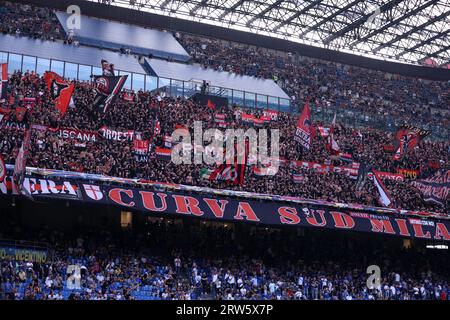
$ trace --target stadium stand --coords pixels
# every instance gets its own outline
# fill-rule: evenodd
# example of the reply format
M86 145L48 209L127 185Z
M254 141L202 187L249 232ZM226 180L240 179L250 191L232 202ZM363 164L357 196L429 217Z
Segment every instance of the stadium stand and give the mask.
M53 11L47 8L38 7L6 1L1 1L1 8L0 13L1 17L0 26L0 31L3 33L15 35L25 35L33 38L48 39L48 40L63 39L64 35L56 17L53 12Z
M133 185L140 190L172 193L181 190L190 195L220 194L219 200L232 202L244 194L259 203L267 203L278 197L283 204L314 202L314 209L344 210L410 222L415 238L450 240L445 224L450 218L450 200L448 193L450 138L450 82L426 80L309 58L291 53L179 32L169 33L84 16L82 23L95 24L102 30L118 30L111 39L103 33L71 33L60 25L67 15L47 9L0 0L0 63L7 63L7 77L2 69L2 100L0 104L0 154L4 160L6 177L0 183L1 206L0 238L45 243L46 260L17 259L17 242L0 242L0 299L95 300L223 299L230 300L288 299L305 300L448 300L450 295L448 253L423 251L424 242L399 249L400 239L389 241L377 234L372 236L311 233L303 228L271 228L264 226L181 219L167 219L152 211L152 219L140 217L134 229L114 230L89 224L74 227L46 226L30 214L29 200L44 188L59 191L73 188L78 202L89 185L94 197L113 197L100 189ZM171 152L179 143L170 137L176 129L188 129L192 141L194 121L201 121L203 129L279 129L281 165L276 175L264 175L262 166L244 166L241 183L230 183L231 177L211 174L217 171L217 164L176 164L169 160ZM83 212L117 210L74 203L63 197L55 200L58 210L82 219ZM362 266L381 265L385 275L379 288L366 288L367 275ZM311 145L307 150L295 140L297 128L310 122ZM81 266L81 289L68 288L69 265ZM111 103L99 109L99 91L110 89L105 96ZM72 88L62 112L60 107L61 91ZM146 46L149 35L165 38L157 42L159 47ZM228 106L217 105L210 100L215 96L227 98ZM433 227L437 230L427 237L417 225ZM138 38L123 40L127 32L140 33ZM46 70L60 75L49 83ZM193 99L193 93L207 96L207 101ZM37 201L36 208L43 212L50 209ZM30 178L45 180L33 188ZM43 221L53 224L54 215L48 214ZM380 202L382 191L389 200L388 205ZM313 218L305 206L304 218L309 220ZM191 87L210 84L210 90ZM116 51L121 48L131 48L131 53ZM380 232L389 233L384 223ZM311 117L303 114L310 107ZM65 178L75 183L68 187ZM418 143L409 149L410 141Z
M337 106L341 112L349 111L360 112L368 116L385 115L384 125L388 122L386 118L400 119L405 122L417 121L425 127L429 119L435 114L437 120L443 123L432 131L438 134L448 129L448 106L449 102L448 87L448 82L428 81L379 72L322 61L299 57L289 53L256 48L242 44L227 42L190 35L181 35L179 38L192 56L194 61L201 64L205 67L269 79L275 79L282 88L297 100L297 108L301 107L304 100L309 97L315 97L319 99L318 107ZM448 133L444 133L443 137L448 137Z
M77 84L74 97L75 107L70 109L61 120L57 115L42 79L33 74L15 73L10 79L10 87L15 91L26 93L39 92L47 93L40 97L32 111L25 116L27 121L58 130L34 130L32 136L32 157L29 161L30 166L72 171L72 164L78 164L84 172L95 173L127 178L141 177L156 181L242 190L336 201L377 205L376 190L368 186L366 198L354 192L356 181L348 177L346 173L321 173L301 167L293 168L283 165L274 180L271 176L258 176L251 170L247 170L243 186L231 186L225 181L210 181L201 177L200 172L207 165L175 165L166 159L160 157L155 153L158 147L164 148L166 143L165 139L179 124L191 128L195 120L202 121L205 129L216 125L215 114L224 114L229 127L239 127L248 128L252 126L236 119L235 114L241 108L216 110L211 110L192 101L179 98L163 97L145 92L138 92L131 102L120 98L106 114L102 115L93 105L94 97L91 84L81 82ZM449 142L424 142L407 157L399 161L393 160L392 153L386 152L382 147L389 144L393 137L375 129L357 130L340 126L336 130L336 137L345 152L352 154L354 162L371 163L377 170L385 172L396 172L398 167L413 170L421 170L422 178L436 171L428 166L431 159L445 170L449 169L448 156ZM302 150L292 138L298 118L287 113L279 113L280 119L270 123L269 127L281 129L280 157L288 160L313 162L322 164L328 162L336 166L346 166L346 160L327 149L327 140L318 134L309 153ZM138 162L131 151L134 143L128 140L122 141L109 140L85 141L80 147L71 140L62 138L58 129L69 128L93 132L99 129L102 125L118 130L133 130L141 132L143 139L154 138L154 147L149 163ZM396 181L386 181L387 187L395 200L397 208L401 208L444 212L448 212L448 201L444 207L423 201L420 193L406 182ZM13 164L19 143L13 144L14 135L4 134L5 146L10 146L3 155L9 162ZM305 175L306 182L298 184L293 181L293 172ZM160 132L154 136L156 117L161 124ZM11 121L17 124L16 112L11 112ZM8 133L10 128L6 127L2 131ZM15 152L7 153L15 147Z
M72 231L52 228L41 224L39 229L27 227L10 220L8 224L2 224L0 233L3 238L17 238L27 234L27 240L36 240L49 244L45 262L34 262L9 259L0 261L1 279L0 295L7 299L44 300L187 300L208 299L243 300L447 300L449 295L449 270L446 264L448 253L435 250L420 251L414 248L394 249L386 239L349 237L325 237L319 233L300 236L292 229L270 230L263 228L245 228L239 231L228 225L218 225L203 223L185 226L172 220L153 219L145 224L145 228L139 231L103 229L99 227L80 226ZM379 288L366 289L366 272L361 265L377 264L383 269L383 277ZM81 269L80 288L75 290L67 287L67 266L76 263ZM80 215L80 210L75 209L74 217Z

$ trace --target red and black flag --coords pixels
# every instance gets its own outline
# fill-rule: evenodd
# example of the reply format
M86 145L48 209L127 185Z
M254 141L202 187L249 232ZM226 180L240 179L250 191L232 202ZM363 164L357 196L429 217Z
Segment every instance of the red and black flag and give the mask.
M127 92L124 92L122 96L123 100L129 102L133 102L135 97L134 93L130 91L125 91Z
M340 148L335 139L334 138L334 130L336 126L336 114L335 112L334 116L329 132L329 134L327 138L328 142L327 143L327 149L336 154L340 152Z
M46 71L44 75L44 79L48 88L50 92L51 96L56 108L59 110L61 117L64 116L71 101L73 92L74 92L75 85L67 81L54 72Z
M431 131L419 129L419 128L411 126L401 126L397 131L395 135L394 144L395 155L394 156L394 160L399 160L405 155L412 150L419 144L422 139L431 133Z
M200 174L206 177L211 181L221 180L222 181L227 181L233 184L238 185L243 185L244 181L245 173L246 169L249 150L249 144L247 140L244 145L235 143L233 155L229 154L226 155L226 162L222 164L217 168L213 170L208 170Z
M153 142L161 132L161 124L159 120L158 115L155 115L155 116L153 120L153 136L151 137L151 141Z
M215 102L214 104L211 100L212 99L208 99L207 103L207 107L212 110L215 110L216 108Z
M311 144L312 134L312 126L310 114L310 110L308 101L306 101L302 112L298 120L297 124L297 128L294 136L294 140L300 143L305 149L309 150Z
M425 202L433 202L442 206L445 206L450 200L450 170L442 170L437 172L432 176L427 179L413 181L411 184L420 191Z
M0 87L0 102L1 102L5 101L7 92L8 80L8 65L5 63L1 64L0 65L0 80L1 78Z
M9 109L0 107L0 122L4 121L2 120L8 121L10 117L11 110Z
M127 79L128 75L122 76L94 76L96 96L94 100L94 105L100 108L103 113L106 112L109 106L115 99L121 91Z

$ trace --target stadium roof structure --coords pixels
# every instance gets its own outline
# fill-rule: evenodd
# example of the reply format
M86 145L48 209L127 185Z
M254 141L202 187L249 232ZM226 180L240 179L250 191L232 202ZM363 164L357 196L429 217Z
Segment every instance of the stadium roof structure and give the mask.
M450 64L450 2L446 0L101 0L87 0L143 11L255 33L320 47L382 59L413 64L431 64L443 66Z
M108 61L114 61L115 69L123 71L144 74L146 73L136 58L130 55L124 55L108 50L104 50L92 47L82 46L76 46L66 45L60 42L48 41L23 37L18 37L0 34L0 51L26 55L40 58L57 60L71 63L75 63L84 65L102 67L100 62L103 58Z
M118 49L125 47L132 49L136 53L146 55L150 53L157 57L164 58L170 58L182 61L188 61L190 56L174 37L171 32L164 32L138 26L81 15L80 19L80 23L83 27L76 31L76 37L80 43L99 47L103 48ZM60 11L56 11L56 15L66 33L70 32L66 22L70 16L66 12Z
M195 79L205 80L209 82L214 86L241 91L245 91L248 93L255 93L261 95L265 95L285 99L291 99L272 79L264 79L222 71L218 71L201 67L197 65L192 65L156 59L151 59L145 58L146 64L155 76L166 78L172 78L177 80L188 81Z

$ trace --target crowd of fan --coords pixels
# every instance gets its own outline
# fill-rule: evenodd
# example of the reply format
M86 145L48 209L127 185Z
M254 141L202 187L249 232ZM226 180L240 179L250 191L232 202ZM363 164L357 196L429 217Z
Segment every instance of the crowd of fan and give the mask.
M316 102L317 106L325 107L336 106L343 110L360 111L369 115L389 116L403 121L407 123L438 124L445 131L450 125L450 114L447 109L450 102L450 83L446 82L431 81L388 74L383 72L302 57L292 53L276 51L244 44L186 34L176 33L178 39L193 58L194 62L199 63L206 68L275 80L293 99L301 109L303 101L310 97L317 98Z
M1 232L0 236L10 238L27 236L27 240L37 240L52 243L46 263L1 259L0 264L0 299L51 300L74 299L84 300L171 299L181 300L208 299L241 300L254 299L313 300L448 300L450 295L449 273L445 253L422 252L415 248L394 250L379 240L351 240L343 238L326 238L309 235L300 239L293 229L285 230L256 229L245 232L236 241L235 230L225 226L209 226L205 224L186 226L161 220L147 223L146 232L113 234L108 231L95 230L79 232L57 231L48 229L26 230L15 226L14 231ZM382 273L379 286L371 289L367 288L367 265L379 265ZM78 274L68 270L68 265L77 265L80 270ZM71 284L78 287L67 287Z
M90 82L77 82L74 95L75 107L70 107L62 119L54 106L43 79L32 73L17 72L10 77L10 91L7 101L1 106L5 115L2 122L17 122L16 109L27 104L25 97L36 97L35 103L27 112L22 122L44 125L53 130L33 130L31 148L28 162L29 166L96 173L127 178L142 178L156 181L222 188L352 203L377 205L377 191L368 183L363 192L355 193L355 180L342 173L321 173L306 169L281 166L276 176L256 176L249 166L246 172L243 186L231 185L226 181L210 181L201 177L200 171L208 165L190 164L176 165L155 155L155 147L165 147L164 137L169 136L180 125L192 129L194 121L202 121L203 128L216 128L215 115L224 113L228 128L247 128L251 126L239 120L243 109L238 107L213 109L183 98L172 98L146 92L137 92L131 102L119 97L104 114L93 107L94 93ZM335 138L344 153L352 154L353 161L372 164L376 170L395 173L397 168L420 169L424 178L435 172L428 165L430 160L439 164L440 168L446 170L450 169L448 160L449 142L424 141L400 161L393 161L393 154L385 151L384 147L393 143L392 135L378 130L369 128L358 130L338 125L335 130ZM279 112L279 119L263 127L280 130L280 159L308 161L342 166L350 164L327 148L327 140L317 132L309 152L292 139L296 128L297 116ZM60 138L57 128L73 128L95 132L105 125L112 129L141 131L141 139L151 139L153 146L147 161L139 162L133 153L133 142L128 140L121 141L102 139L76 144L74 140ZM418 190L410 186L409 182L385 181L397 208L423 211L448 212L448 203L444 207L424 202ZM21 141L18 130L2 128L1 147L7 163L13 163ZM293 183L292 173L302 173L305 178L304 183ZM154 137L155 125L160 122L160 131ZM247 110L257 116L258 112Z
M38 39L47 40L66 39L56 16L53 11L47 8L34 6L25 4L0 0L0 33L9 34L19 36L26 36Z
M449 84L397 76L369 70L299 57L290 53L273 51L224 41L177 34L179 40L197 62L208 68L273 79L291 95L294 105L301 108L306 98L317 97L311 101L313 110L336 105L339 110L356 110L368 114L389 115L406 123L439 125L443 131L450 126L448 108L450 93ZM376 191L368 184L363 192L355 193L355 181L340 173L320 173L299 168L281 167L276 176L257 177L247 169L244 186L233 186L226 182L213 182L202 179L199 173L206 165L177 165L154 156L154 149L148 161L139 163L133 155L133 142L104 140L79 144L59 138L56 131L34 131L29 162L31 166L98 173L122 177L139 177L158 181L224 188L336 201L377 205ZM192 129L193 121L202 120L204 128L217 127L213 117L218 113L225 114L228 128L249 128L239 120L240 108L210 110L204 106L182 98L177 99L138 91L132 102L119 98L104 115L92 103L95 95L90 82L77 82L74 97L75 105L61 118L53 105L51 97L42 78L32 73L17 73L13 74L9 81L9 98L2 106L3 122L19 122L14 109L29 105L23 98L32 97L37 99L24 118L23 123L44 125L50 128L75 128L81 130L96 131L102 126L120 130L135 130L141 132L141 139L152 139L157 120L161 125L161 131L154 137L153 146L164 146L164 136L171 134L178 124ZM395 172L398 168L420 169L422 177L429 177L435 171L428 167L429 162L438 163L441 169L448 170L449 142L424 142L400 161L393 161L392 154L384 151L384 146L392 144L392 135L380 130L366 128L358 130L337 124L335 138L344 153L352 154L354 162L367 163L382 171ZM48 9L2 1L0 9L3 18L0 27L3 32L48 38L63 38L55 14ZM304 150L293 139L297 120L296 116L280 113L278 119L265 128L280 129L280 158L346 166L346 162L326 148L326 139L317 134L309 151ZM385 181L397 208L446 212L449 206L440 207L423 201L419 192L406 182ZM13 163L21 143L21 130L1 127L0 149L7 163ZM292 180L292 173L301 173L306 177L303 183L295 184ZM259 111L247 111L259 116ZM315 125L328 125L316 121Z
M147 226L147 233L118 237L107 232L80 233L76 235L46 230L38 232L1 226L1 238L22 238L24 234L55 245L46 263L1 259L0 264L0 299L89 299L93 300L114 299L323 299L327 300L380 299L449 299L450 287L446 256L430 256L412 249L393 253L377 244L370 247L367 242L349 242L339 239L315 241L314 237L298 239L293 233L275 233L270 235L261 230L251 233L244 246L238 243L232 230L222 227L193 226L189 229L174 224L154 223ZM228 128L250 128L239 120L240 107L212 109L189 100L136 91L133 102L127 101L121 97L103 114L93 107L94 94L90 82L75 82L74 104L61 119L42 80L37 74L15 72L9 80L8 98L1 106L0 151L6 163L13 164L21 145L24 131L15 125L23 123L43 125L55 130L33 130L28 166L79 171L131 178L138 177L159 181L344 202L377 205L376 190L368 183L360 193L355 192L355 181L342 173L319 173L313 170L281 166L276 176L256 176L249 167L242 186L202 179L199 173L206 165L177 165L156 156L153 148L148 161L140 162L133 156L133 143L129 141L100 140L78 144L58 136L58 128L75 128L81 130L96 131L105 125L116 130L135 130L141 132L143 139L153 139L154 147L164 146L164 136L170 135L179 124L191 128L195 120L201 120L204 128L217 127L214 118L217 113L225 114ZM307 98L317 97L312 107L336 105L343 110L353 110L382 115L388 114L407 123L431 123L450 128L448 109L450 101L449 84L402 77L331 63L302 59L294 55L186 35L178 37L197 62L209 68L274 79L291 95L299 108ZM392 144L393 136L385 132L369 128L357 130L337 124L335 138L343 152L351 154L354 161L368 163L380 171L395 172L397 168L420 169L424 178L434 172L428 165L430 160L449 171L449 142L423 142L400 161L395 161L382 147ZM1 1L0 6L0 30L5 33L48 39L63 39L59 25L52 11ZM280 158L344 165L345 161L326 148L326 139L317 134L309 151L304 150L293 139L297 120L296 116L280 113L279 119L263 127L280 130ZM422 211L448 212L450 202L441 207L424 202L418 190L404 182L385 180L386 185L394 201L394 207ZM380 289L367 289L366 267L372 264L380 265L383 273ZM81 290L67 290L67 267L74 264L81 266ZM304 183L294 184L292 173L302 173L305 177ZM16 109L30 106L23 120L18 119ZM161 125L160 132L153 137L158 120ZM28 97L37 98L31 105L24 99ZM15 123L14 127L5 127L4 123Z
M449 137L450 117L448 107L450 100L450 83L405 77L367 69L306 58L290 52L276 51L244 44L186 34L176 32L175 36L190 54L194 62L213 69L275 80L292 98L294 108L301 108L304 101L309 98L313 98L316 109L338 108L338 110L357 111L383 120L387 117L405 123L416 123L421 125L438 128L442 137ZM48 39L59 39L72 42L73 35L65 35L54 13L51 9L18 3L14 3L1 0L0 5L0 32Z

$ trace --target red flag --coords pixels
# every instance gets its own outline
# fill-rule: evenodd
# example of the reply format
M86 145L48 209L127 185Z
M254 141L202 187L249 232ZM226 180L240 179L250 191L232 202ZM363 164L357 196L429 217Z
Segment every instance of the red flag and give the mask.
M156 118L155 121L154 128L154 132L153 136L156 137L161 131L161 126L160 122L158 118Z
M212 110L215 110L216 106L209 98L207 102L207 107Z
M8 65L5 63L1 64L0 65L0 101L4 101L6 98L7 89L8 81Z
M248 141L245 141L244 145L239 145L235 142L234 149L234 156L227 154L226 157L226 162L222 164L217 168L212 171L209 177L209 181L221 180L230 182L236 185L243 185L247 163L249 151L249 145Z
M395 153L394 160L399 160L418 145L422 139L432 132L427 130L422 130L418 128L411 126L403 126L398 129L395 135L394 146Z
M134 94L131 92L124 92L123 95L123 99L128 102L133 102L134 100Z
M306 101L305 105L297 123L297 128L295 133L294 140L298 142L305 148L309 150L311 144L312 128L311 120L310 115L310 110L308 101Z
M62 118L64 116L70 103L75 86L64 79L54 72L46 71L44 75L44 79L51 94L51 96L56 107L60 112Z
M337 153L340 151L340 147L339 146L334 138L334 132L336 120L336 114L335 112L334 116L330 129L328 138L328 142L327 149L328 149L336 153Z

